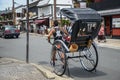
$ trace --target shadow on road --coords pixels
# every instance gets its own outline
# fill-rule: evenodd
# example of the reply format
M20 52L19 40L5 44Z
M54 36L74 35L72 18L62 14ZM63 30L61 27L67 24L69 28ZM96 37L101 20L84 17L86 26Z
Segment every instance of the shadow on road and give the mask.
M70 76L82 78L88 78L95 77L108 75L104 72L99 70L96 70L96 73L95 71L91 72L88 72L82 68L78 67L74 67L69 69L70 71ZM68 75L67 71L66 70L66 75Z

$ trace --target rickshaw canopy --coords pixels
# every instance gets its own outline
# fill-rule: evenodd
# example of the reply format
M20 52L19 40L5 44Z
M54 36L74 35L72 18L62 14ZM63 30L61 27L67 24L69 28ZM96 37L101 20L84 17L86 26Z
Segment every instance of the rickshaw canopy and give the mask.
M102 19L100 15L101 14L96 13L98 12L93 9L89 8L64 8L60 10L60 14L68 18L72 21L82 20L83 21L90 21L88 20L93 21L101 21Z
M86 39L82 38L81 37L83 37L87 38L85 35L87 35L89 39L89 37L90 35L93 40L96 36L97 36L100 29L100 25L102 20L102 18L98 12L97 14L97 11L93 9L89 8L63 8L63 10L62 8L60 12L61 16L61 20L62 18L62 14L65 18L66 17L72 22L73 22L72 28L71 39L72 42L75 42L78 36L78 35L82 35L80 36L81 39L85 39L83 41Z

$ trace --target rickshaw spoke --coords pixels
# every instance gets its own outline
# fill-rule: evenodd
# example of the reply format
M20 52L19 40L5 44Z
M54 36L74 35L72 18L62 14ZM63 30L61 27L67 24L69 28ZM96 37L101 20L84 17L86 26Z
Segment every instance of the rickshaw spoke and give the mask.
M81 58L80 57L81 63L84 69L88 71L92 71L95 70L95 69L97 65L98 59L97 60L98 57L95 46L92 45L90 48L87 48L82 51L81 54L85 55L83 56L85 57Z

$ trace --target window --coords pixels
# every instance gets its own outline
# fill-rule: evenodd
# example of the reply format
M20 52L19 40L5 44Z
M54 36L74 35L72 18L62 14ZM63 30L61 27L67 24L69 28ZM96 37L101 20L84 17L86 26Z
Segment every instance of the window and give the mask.
M120 18L113 18L112 21L112 28L120 28Z
M21 17L21 13L17 13L17 17Z

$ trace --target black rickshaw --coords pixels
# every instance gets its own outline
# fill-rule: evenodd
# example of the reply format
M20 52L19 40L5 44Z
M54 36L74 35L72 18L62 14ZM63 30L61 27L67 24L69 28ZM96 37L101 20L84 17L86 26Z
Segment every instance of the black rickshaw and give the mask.
M72 30L71 39L69 43L69 45L66 45L64 41L60 40L58 40L54 41L53 46L57 47L56 48L56 53L55 58L56 58L54 67L54 71L57 75L61 76L65 73L66 69L69 71L68 60L68 59L75 58L79 58L81 64L85 70L90 72L96 70L96 69L98 62L98 53L94 40L98 34L99 30L100 30L100 26L102 19L100 15L100 14L96 13L98 12L90 8L64 8L60 10L61 19L66 18L68 18L73 23ZM77 51L80 54L77 56L67 56L67 54L73 53L71 54L76 54ZM57 44L61 44L61 45L58 49ZM61 59L61 54L62 52L62 56L64 56L64 58L62 57Z

